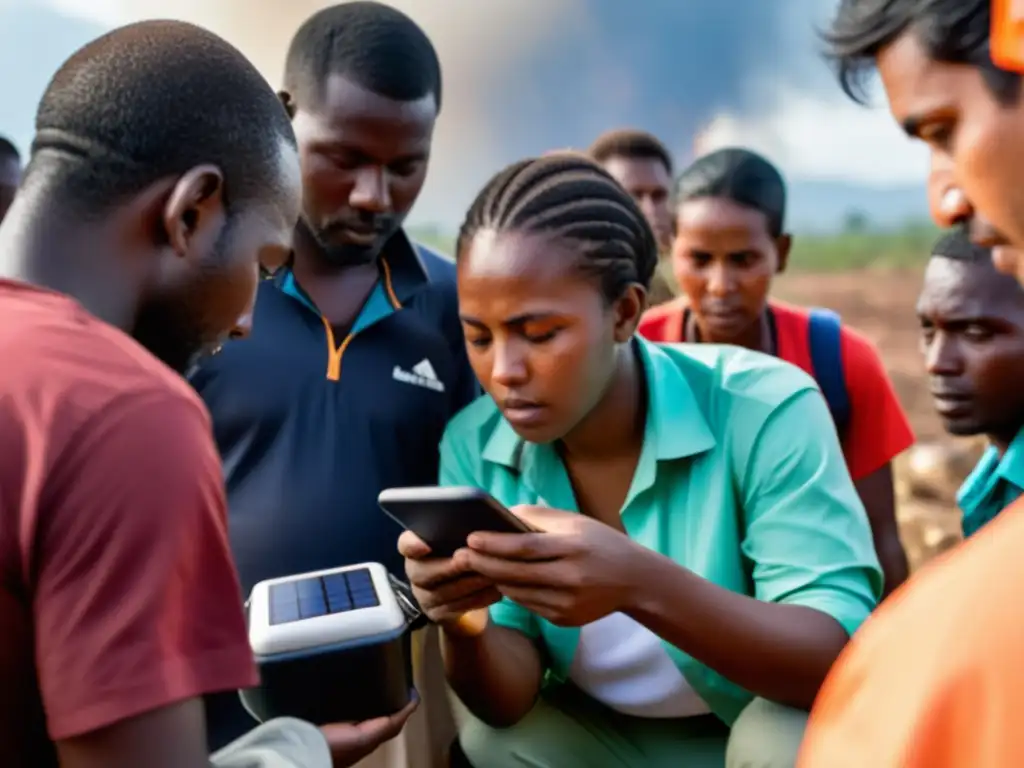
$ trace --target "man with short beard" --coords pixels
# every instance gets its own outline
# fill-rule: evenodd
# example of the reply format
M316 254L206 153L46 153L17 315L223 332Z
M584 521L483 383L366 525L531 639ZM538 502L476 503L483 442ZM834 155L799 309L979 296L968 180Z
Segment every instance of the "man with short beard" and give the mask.
M295 137L273 91L240 52L210 32L182 22L132 24L102 36L76 52L54 75L39 105L32 154L22 187L0 229L0 649L0 762L7 768L209 768L201 696L246 687L258 681L228 545L222 473L204 406L180 376L197 356L248 330L260 254L287 253L300 203ZM216 756L216 765L251 765L254 751L270 765L325 766L330 744L337 767L349 765L400 730L408 711L397 718L317 729L300 723L275 745L252 734L248 761L237 745Z
M1019 593L1024 580L1024 501L1018 500L952 553L913 576L860 629L829 674L812 711L798 765L807 768L997 768L1024 765L1024 652L1024 614ZM859 76L878 67L893 116L909 135L928 143L933 158L929 195L936 220L942 225L963 224L979 247L992 247L997 266L1024 279L1019 249L1024 248L1024 108L1020 74L996 68L989 53L990 0L842 0L827 37L846 92L859 96Z
M1019 383L1024 380L1024 291L1015 278L995 270L990 250L971 243L962 228L947 233L934 247L924 275L922 289L917 302L917 313L921 327L921 342L930 393L937 412L948 434L959 436L985 435L989 446L957 493L957 501L962 513L962 528L964 539L974 535L1024 494L1024 392Z
M476 380L468 364L458 313L453 263L411 242L401 227L425 182L435 122L442 103L441 72L436 52L426 34L407 16L380 2L349 2L321 10L302 25L288 47L282 96L296 133L302 165L303 208L290 257L259 287L252 334L204 361L190 379L212 414L214 432L225 466L232 548L245 595L260 580L368 561L382 562L394 575L404 579L403 561L396 548L400 528L379 510L376 496L387 487L437 484L440 438L449 419L477 395ZM209 700L210 736L214 747L231 740L253 724L235 696L223 695Z
M588 154L619 182L639 205L657 240L660 256L659 265L652 279L648 299L648 306L660 305L679 295L668 258L673 238L673 214L670 197L673 180L673 160L667 147L655 136L644 131L633 129L617 129L605 133L598 137L588 150Z

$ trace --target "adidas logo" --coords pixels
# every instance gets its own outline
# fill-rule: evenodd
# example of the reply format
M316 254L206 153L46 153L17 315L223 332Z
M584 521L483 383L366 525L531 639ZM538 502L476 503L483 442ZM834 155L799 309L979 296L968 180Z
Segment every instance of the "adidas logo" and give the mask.
M393 370L393 378L397 381L427 388L441 393L445 391L444 384L439 380L433 367L428 359L423 359L413 367L411 371L407 371L396 365Z

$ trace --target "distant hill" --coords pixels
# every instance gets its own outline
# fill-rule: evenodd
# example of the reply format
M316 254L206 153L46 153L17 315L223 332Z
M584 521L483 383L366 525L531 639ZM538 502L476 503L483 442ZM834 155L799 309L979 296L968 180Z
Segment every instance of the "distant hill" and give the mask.
M933 229L926 224L929 215L924 186L878 187L842 182L810 182L790 183L787 222L787 229L798 234L827 235L841 234L855 218L860 228L874 232L902 231L909 227L917 231L922 229L930 234ZM419 224L412 228L417 238L426 244L447 253L452 245L455 227L426 224Z
M929 214L926 196L923 185L880 188L843 182L800 181L789 185L789 209L787 226L794 232L836 232L843 228L849 216L859 214L865 219L868 228L888 229L901 227L908 222L926 220Z
M855 225L846 231L829 233L815 233L809 230L799 231L790 257L789 272L839 272L869 268L882 269L919 268L928 258L932 248L941 233L929 220L909 221L900 226L863 228L867 222L863 218L851 222ZM406 228L413 239L435 249L443 255L451 257L454 243L454 236L436 227L413 226Z

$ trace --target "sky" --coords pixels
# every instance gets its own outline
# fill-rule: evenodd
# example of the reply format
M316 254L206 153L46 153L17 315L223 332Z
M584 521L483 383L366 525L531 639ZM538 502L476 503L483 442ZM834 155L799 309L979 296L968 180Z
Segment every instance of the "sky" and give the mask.
M445 80L445 97L427 186L414 212L413 221L455 224L487 177L510 161L555 147L585 147L602 129L631 125L655 131L682 162L699 150L739 143L763 152L780 166L791 183L829 182L886 190L921 187L927 163L925 151L904 138L879 99L873 109L853 104L842 94L822 58L815 30L826 23L835 0L517 0L392 0L425 28L440 52ZM0 131L26 150L31 140L32 114L53 70L78 47L111 27L148 17L179 18L199 23L228 38L253 60L273 86L278 84L285 49L293 29L325 3L315 0L0 0Z

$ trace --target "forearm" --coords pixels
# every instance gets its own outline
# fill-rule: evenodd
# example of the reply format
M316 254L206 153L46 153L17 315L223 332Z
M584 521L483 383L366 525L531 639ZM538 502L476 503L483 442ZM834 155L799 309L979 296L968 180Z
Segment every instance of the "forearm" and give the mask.
M874 548L884 575L883 597L887 596L907 579L909 572L908 561L899 536L899 528L896 518L896 508L891 466L888 464L875 472L855 482L855 486L864 506L871 529Z
M442 651L447 679L453 690L476 717L495 727L505 727L513 725L523 718L532 708L539 693L543 671L539 652L530 640L519 632L495 625L489 621L481 635L466 636L446 631L442 631Z
M909 567L906 553L898 536L893 532L874 536L875 549L884 575L884 586L882 598L887 597L909 577Z
M624 612L665 640L738 685L757 695L798 708L809 709L826 674L848 639L845 629L829 615L809 607L764 602L722 588L677 565L667 558L646 550L636 556L636 585L657 585L657 589L638 587Z

